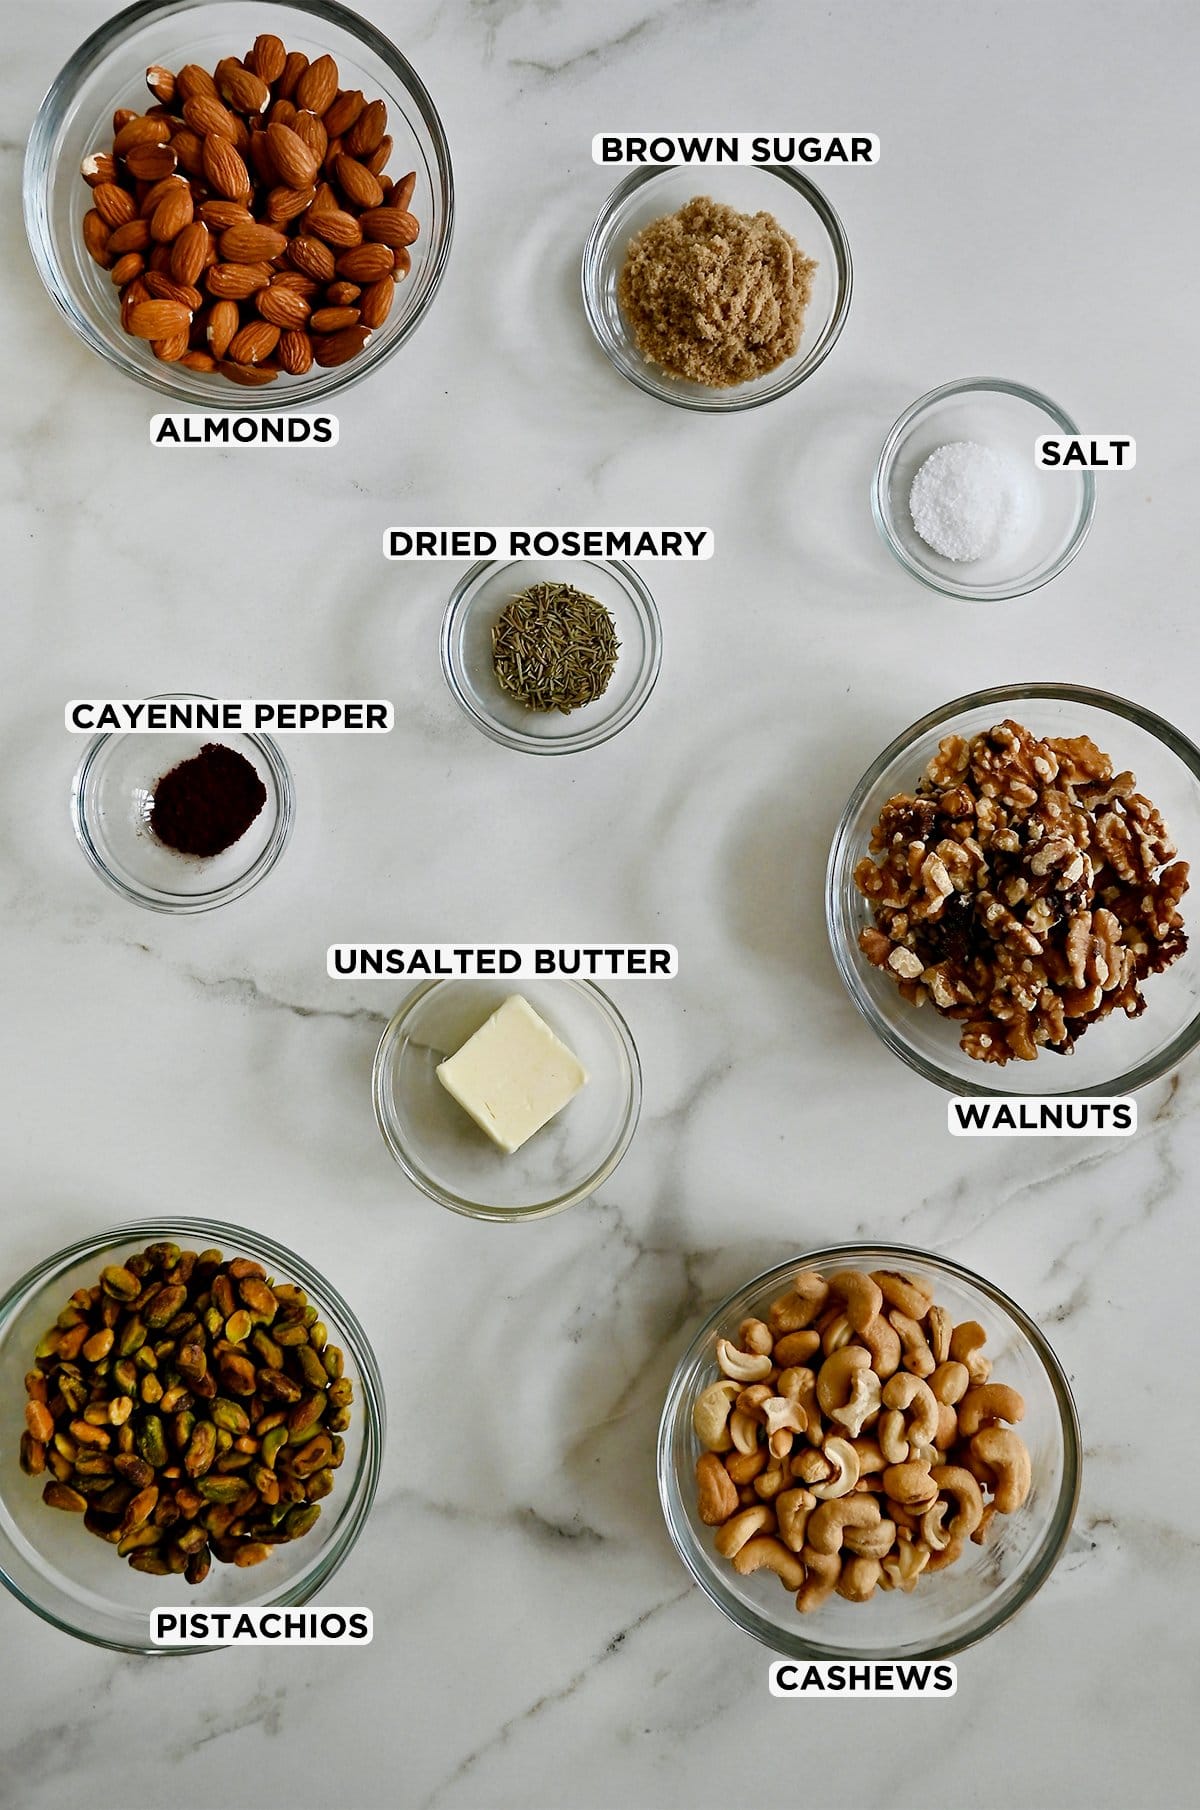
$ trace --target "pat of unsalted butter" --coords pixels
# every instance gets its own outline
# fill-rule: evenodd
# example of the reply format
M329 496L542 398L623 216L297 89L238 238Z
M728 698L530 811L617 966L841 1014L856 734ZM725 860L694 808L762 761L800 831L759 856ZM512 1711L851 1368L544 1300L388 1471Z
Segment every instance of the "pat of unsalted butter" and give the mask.
M511 995L453 1056L442 1062L435 1071L442 1085L497 1145L508 1154L514 1153L580 1091L589 1078L582 1064L521 995Z

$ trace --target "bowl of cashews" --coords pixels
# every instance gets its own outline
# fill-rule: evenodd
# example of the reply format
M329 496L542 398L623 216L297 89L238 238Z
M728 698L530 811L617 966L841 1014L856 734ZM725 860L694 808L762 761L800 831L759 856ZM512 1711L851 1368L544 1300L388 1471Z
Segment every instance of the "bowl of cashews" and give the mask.
M657 1444L660 1497L672 1542L697 1584L737 1626L777 1652L795 1658L935 1658L955 1654L998 1629L1031 1599L1053 1570L1070 1533L1080 1486L1081 1440L1069 1383L1052 1349L1032 1319L996 1286L946 1258L906 1246L857 1244L815 1251L757 1276L713 1312L678 1365L666 1397Z

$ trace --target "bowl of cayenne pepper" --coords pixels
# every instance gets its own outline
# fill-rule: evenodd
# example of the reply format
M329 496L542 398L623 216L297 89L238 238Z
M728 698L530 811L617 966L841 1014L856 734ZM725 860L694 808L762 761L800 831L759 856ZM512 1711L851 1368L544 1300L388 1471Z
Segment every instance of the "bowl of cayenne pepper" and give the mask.
M158 714L171 726L151 732L106 731L89 742L72 784L71 809L76 838L93 869L121 896L151 910L190 914L214 908L246 893L272 869L287 844L296 811L291 773L278 746L266 735L197 727L195 706L213 702L190 694L171 694L146 701L168 707Z

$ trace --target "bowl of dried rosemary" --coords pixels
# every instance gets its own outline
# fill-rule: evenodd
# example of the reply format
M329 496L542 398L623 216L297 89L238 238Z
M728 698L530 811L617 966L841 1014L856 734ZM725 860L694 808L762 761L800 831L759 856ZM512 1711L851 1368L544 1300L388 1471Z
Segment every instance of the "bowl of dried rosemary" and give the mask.
M542 755L578 752L610 739L638 715L654 687L661 661L661 626L654 599L636 572L623 562L519 560L477 563L465 574L449 599L442 627L442 665L449 689L465 713L485 735L511 748Z

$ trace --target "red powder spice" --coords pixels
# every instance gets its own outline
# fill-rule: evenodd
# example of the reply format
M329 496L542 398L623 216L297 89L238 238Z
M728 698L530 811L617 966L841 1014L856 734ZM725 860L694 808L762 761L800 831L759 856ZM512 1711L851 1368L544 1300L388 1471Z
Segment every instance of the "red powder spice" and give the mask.
M204 744L199 753L173 768L156 783L151 808L150 827L160 841L184 854L213 857L238 841L263 809L268 794L253 764L240 753L219 743Z

